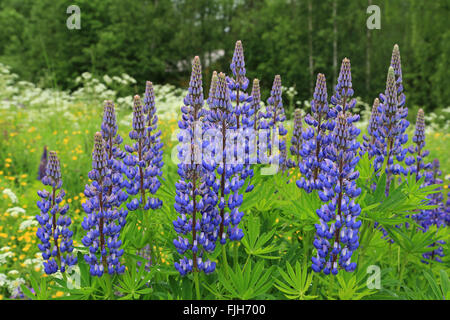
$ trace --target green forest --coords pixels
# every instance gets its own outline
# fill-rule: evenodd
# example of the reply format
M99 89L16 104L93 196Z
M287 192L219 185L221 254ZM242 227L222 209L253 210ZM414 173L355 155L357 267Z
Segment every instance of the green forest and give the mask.
M427 112L448 106L450 80L446 74L450 55L449 1L403 0L361 0L355 1L333 0L130 0L79 0L75 3L81 10L81 29L68 30L66 22L70 15L65 11L72 2L57 0L1 0L0 5L0 62L10 66L21 78L45 87L74 90L77 86L75 77L85 71L98 75L118 75L125 73L134 77L141 86L135 88L136 93L141 92L146 79L161 84L170 83L180 87L187 87L192 58L198 54L203 62L203 77L210 80L213 70L228 70L235 42L242 39L249 79L257 77L261 80L263 98L267 98L274 74L281 74L284 87L295 87L299 101L310 100L317 73L324 73L330 83L335 83L341 61L345 56L351 59L355 94L369 103L382 91L393 45L397 42L401 52L405 87L410 107L424 107ZM380 29L368 29L365 24L370 15L367 11L368 5L377 5L381 9Z

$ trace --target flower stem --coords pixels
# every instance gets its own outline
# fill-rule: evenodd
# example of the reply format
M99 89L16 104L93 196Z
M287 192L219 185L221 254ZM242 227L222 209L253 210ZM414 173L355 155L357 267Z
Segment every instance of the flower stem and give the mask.
M194 270L194 280L196 291L196 296L197 300L201 300L200 290L198 276L198 271Z

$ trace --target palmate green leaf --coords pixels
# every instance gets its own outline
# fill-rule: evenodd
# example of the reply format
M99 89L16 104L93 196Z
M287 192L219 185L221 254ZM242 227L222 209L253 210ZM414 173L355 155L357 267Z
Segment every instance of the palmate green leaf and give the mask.
M264 265L263 261L259 261L253 269L251 259L245 267L245 270L241 270L239 265L236 265L234 270L228 267L227 268L227 272L219 272L218 278L220 283L228 293L224 295L227 298L236 298L246 300L256 298L265 294L269 290L273 283L271 276L274 266L273 266L268 269L264 269Z
M406 253L414 255L420 255L426 252L433 250L430 246L436 242L437 240L441 240L443 235L442 231L438 232L435 227L431 227L428 232L423 232L413 227L405 228L407 226L403 225L399 227L386 227L386 230L391 238L403 249Z
M247 220L247 229L244 233L245 235L241 242L243 245L247 254L251 256L255 256L266 259L277 259L280 257L270 255L270 254L279 250L280 249L272 245L265 245L270 241L274 235L276 228L269 232L261 234L260 229L260 225L259 218L255 217L249 217Z
M275 283L274 286L284 293L285 296L289 299L313 299L318 296L310 296L306 294L306 293L310 287L312 280L312 273L308 273L306 267L302 269L299 262L297 260L295 267L295 272L289 262L286 262L287 273L279 267L278 270L285 282L284 282L279 279L275 279Z

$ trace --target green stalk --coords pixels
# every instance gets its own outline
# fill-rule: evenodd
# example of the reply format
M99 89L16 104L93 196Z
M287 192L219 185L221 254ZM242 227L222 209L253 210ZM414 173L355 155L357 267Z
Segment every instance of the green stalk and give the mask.
M225 243L222 247L222 258L224 266L226 276L228 274L227 269L228 271L228 265L226 252L225 245L226 245Z
M200 290L199 283L198 275L198 271L194 270L194 280L196 291L196 296L197 300L201 300Z

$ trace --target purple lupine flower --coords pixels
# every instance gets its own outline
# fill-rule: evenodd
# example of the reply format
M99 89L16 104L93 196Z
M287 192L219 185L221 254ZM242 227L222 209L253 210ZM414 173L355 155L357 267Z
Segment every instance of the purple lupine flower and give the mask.
M94 146L92 154L92 169L88 174L91 184L85 186L84 194L87 198L86 202L82 205L84 210L87 214L82 223L82 228L88 232L82 239L83 245L89 248L89 253L84 256L85 261L90 265L90 271L91 275L101 277L106 271L110 274L119 274L124 272L125 266L121 264L119 260L123 254L124 250L120 249L122 242L119 238L120 232L126 223L127 211L118 207L122 202L126 200L126 195L122 190L118 180L120 175L110 167L114 167L114 158L109 159L104 138L100 132L97 132L94 137ZM106 121L101 128L106 128Z
M47 146L44 146L43 151L40 162L38 173L38 180L42 180L42 178L46 175L46 171L48 158Z
M397 95L399 107L398 111L402 119L406 118L408 114L408 110L405 106L405 96L403 92L402 74L401 61L399 46L395 43L392 54L390 66L392 66L394 70L396 86L397 90Z
M46 169L46 174L42 179L43 185L51 187L51 192L45 189L37 192L41 200L37 201L37 205L40 210L40 214L36 215L36 219L40 225L36 234L42 243L37 245L42 253L44 261L44 271L48 274L52 274L58 271L65 272L66 268L76 264L78 259L72 254L73 250L73 239L72 241L73 232L68 229L71 224L71 219L66 214L69 209L69 204L60 205L66 193L62 187L62 183L60 165L56 152L50 151Z
M246 78L246 72L242 42L238 40L235 45L235 49L233 55L232 61L230 65L230 70L231 68L234 78L227 77L228 86L231 91L230 96L231 101L235 101L234 111L236 118L236 126L239 130L241 123L240 117L243 113L243 103L248 102L247 100L250 98L246 93L249 82L248 78Z
M133 200L127 203L128 210L134 211L141 207L143 210L156 209L162 207L162 200L152 196L159 188L161 184L158 178L161 174L162 158L161 144L159 139L160 133L151 134L156 129L157 117L155 115L154 107L147 103L147 119L139 96L137 94L134 98L132 130L129 134L130 138L136 142L131 146L125 144L125 149L129 154L124 158L124 162L127 167L126 174L128 181L126 187L128 195L135 195L139 194L139 198ZM146 195L147 191L151 195Z
M302 124L303 120L302 113L301 109L297 108L294 112L293 129L291 140L290 152L292 157L294 157L294 160L290 159L289 158L288 165L291 169L292 168L298 167L301 160L301 151L303 144L303 140L302 136L303 132L303 128Z
M437 228L446 227L448 223L448 214L444 205L443 200L442 187L437 187L435 190L440 192L430 194L427 197L429 200L428 204L437 208L427 210L423 210L419 213L413 216L413 217L420 225L423 232L427 232L430 226L435 225ZM443 181L439 178L442 174L440 167L439 159L433 159L431 171L426 172L425 185L428 186L441 184ZM436 248L422 255L426 259L442 262L442 258L444 255L443 246L446 242L442 240L439 240L429 246ZM421 260L425 263L429 263L426 260Z
M143 149L144 157L143 157L146 162L146 168L144 174L146 182L150 184L147 189L150 194L154 195L161 185L159 179L162 175L162 167L164 163L162 160L163 156L163 149L162 151L163 144L161 141L161 131L157 129L158 119L156 114L155 97L152 82L148 81L146 83L146 89L144 97L144 112L146 115L146 129L147 133ZM162 201L152 196L149 200L150 203L158 204L155 206L151 206L152 210L162 206Z
M380 102L378 98L375 98L374 101L367 130L368 130L368 136L364 135L363 136L364 141L362 146L363 152L368 152L369 158L370 160L375 156L380 155L380 150L382 150L382 146L380 145L378 129L381 113L380 115L379 108ZM377 164L380 165L382 164Z
M424 158L429 154L429 150L424 150L425 144L425 124L424 113L423 109L419 109L417 116L415 130L413 137L413 141L414 145L411 145L408 149L409 153L411 153L411 156L405 158L405 163L408 167L408 172L411 174L416 174L416 181L419 181L423 175L423 171L431 168L431 163L425 163Z
M240 240L244 235L242 230L238 226L244 213L239 211L239 207L242 203L243 195L239 193L239 189L244 185L244 181L240 176L243 166L242 162L232 160L234 155L239 159L243 159L244 148L235 147L231 129L236 128L236 118L234 115L229 93L224 74L220 73L218 76L217 85L214 98L207 116L207 121L216 128L213 136L219 136L221 141L216 146L212 153L214 154L215 164L213 165L206 163L206 168L211 172L216 171L219 177L213 180L211 185L213 190L218 197L218 205L220 212L220 223L218 236L221 244L225 244L227 237L232 241ZM209 158L206 162L213 161Z
M356 186L356 180L360 174L355 168L359 160L357 153L360 144L355 140L361 131L353 123L358 120L358 116L353 116L348 112L341 111L338 115L335 127L331 135L331 142L326 149L327 157L322 165L323 171L319 178L325 182L323 189L319 191L319 197L325 203L317 212L321 222L315 225L316 233L314 246L317 250L317 257L312 258L312 269L316 272L337 274L340 268L350 272L356 269L356 263L351 261L352 255L359 246L359 229L361 225L361 221L357 219L361 211L360 206L353 200L361 194L361 189ZM327 180L323 179L324 174L328 176Z
M213 71L212 77L211 80L210 89L207 101L208 106L212 105L215 94L215 90L216 92L218 78L217 71Z
M175 263L175 267L183 276L190 272L204 271L206 274L214 272L216 263L204 258L205 253L214 251L218 234L216 229L221 220L216 207L217 196L211 189L208 184L213 174L203 166L201 157L203 122L205 114L203 95L202 80L200 59L197 55L193 61L191 77L188 93L184 100L184 105L181 109L183 118L179 121L179 127L183 130L179 137L179 141L184 143L183 147L179 149L179 156L178 172L181 178L176 184L175 209L181 215L173 223L175 231L180 235L173 241L178 253L184 255L191 251L193 255L191 259L185 256L180 261ZM191 239L186 236L190 235Z
M380 164L386 163L386 195L388 195L390 186L394 175L405 174L408 172L400 164L404 159L408 150L401 146L408 141L408 135L404 133L410 122L402 117L398 110L399 106L398 101L394 69L389 66L385 94L380 94L380 99L381 103L378 110L382 114L379 118L379 125L378 130L380 143L379 144L382 148L374 161L375 165L375 170L379 170ZM394 165L394 157L399 162Z
M265 162L273 163L277 159L281 159L280 154L275 154L274 150L275 144L278 140L278 150L281 151L286 148L286 143L282 138L287 134L287 130L284 128L283 123L286 119L282 101L282 88L280 75L276 75L272 87L270 95L267 101L267 105L265 114L262 114L262 118L260 124L261 129L268 129L270 130L267 135L268 147L268 156L273 158L265 159L262 145L260 145L261 148L259 156ZM276 135L278 135L278 139L276 139Z
M254 79L252 88L251 97L251 101L247 105L244 116L243 122L246 127L251 128L256 132L259 128L260 109L261 97L259 81L258 79Z
M246 191L249 192L253 189L253 185L251 185L250 181L254 174L251 165L251 157L254 151L254 144L250 142L254 140L255 132L251 128L246 120L246 114L253 97L246 93L249 84L249 80L246 77L246 72L242 42L239 39L236 43L230 68L234 77L226 77L232 103L234 102L234 108L233 108L236 119L236 128L239 134L234 139L235 144L241 143L240 138L243 138L244 142L244 165L240 173L241 179L245 180L249 177L249 182Z
M324 187L319 177L325 177L322 173L322 165L326 157L325 150L331 141L328 132L334 129L334 124L331 115L333 115L328 105L327 96L326 80L324 75L320 73L317 76L316 85L313 98L311 102L311 114L307 114L304 120L309 126L302 134L303 144L300 153L302 159L299 163L299 167L302 177L296 182L298 187L303 189L309 193L313 190L319 190Z
M343 110L346 111L351 110L356 104L356 99L351 99L354 93L352 86L351 66L349 58L343 58L337 84L335 88L335 94L332 96L330 101L334 108L330 110L330 116L331 118L335 117L337 113Z

